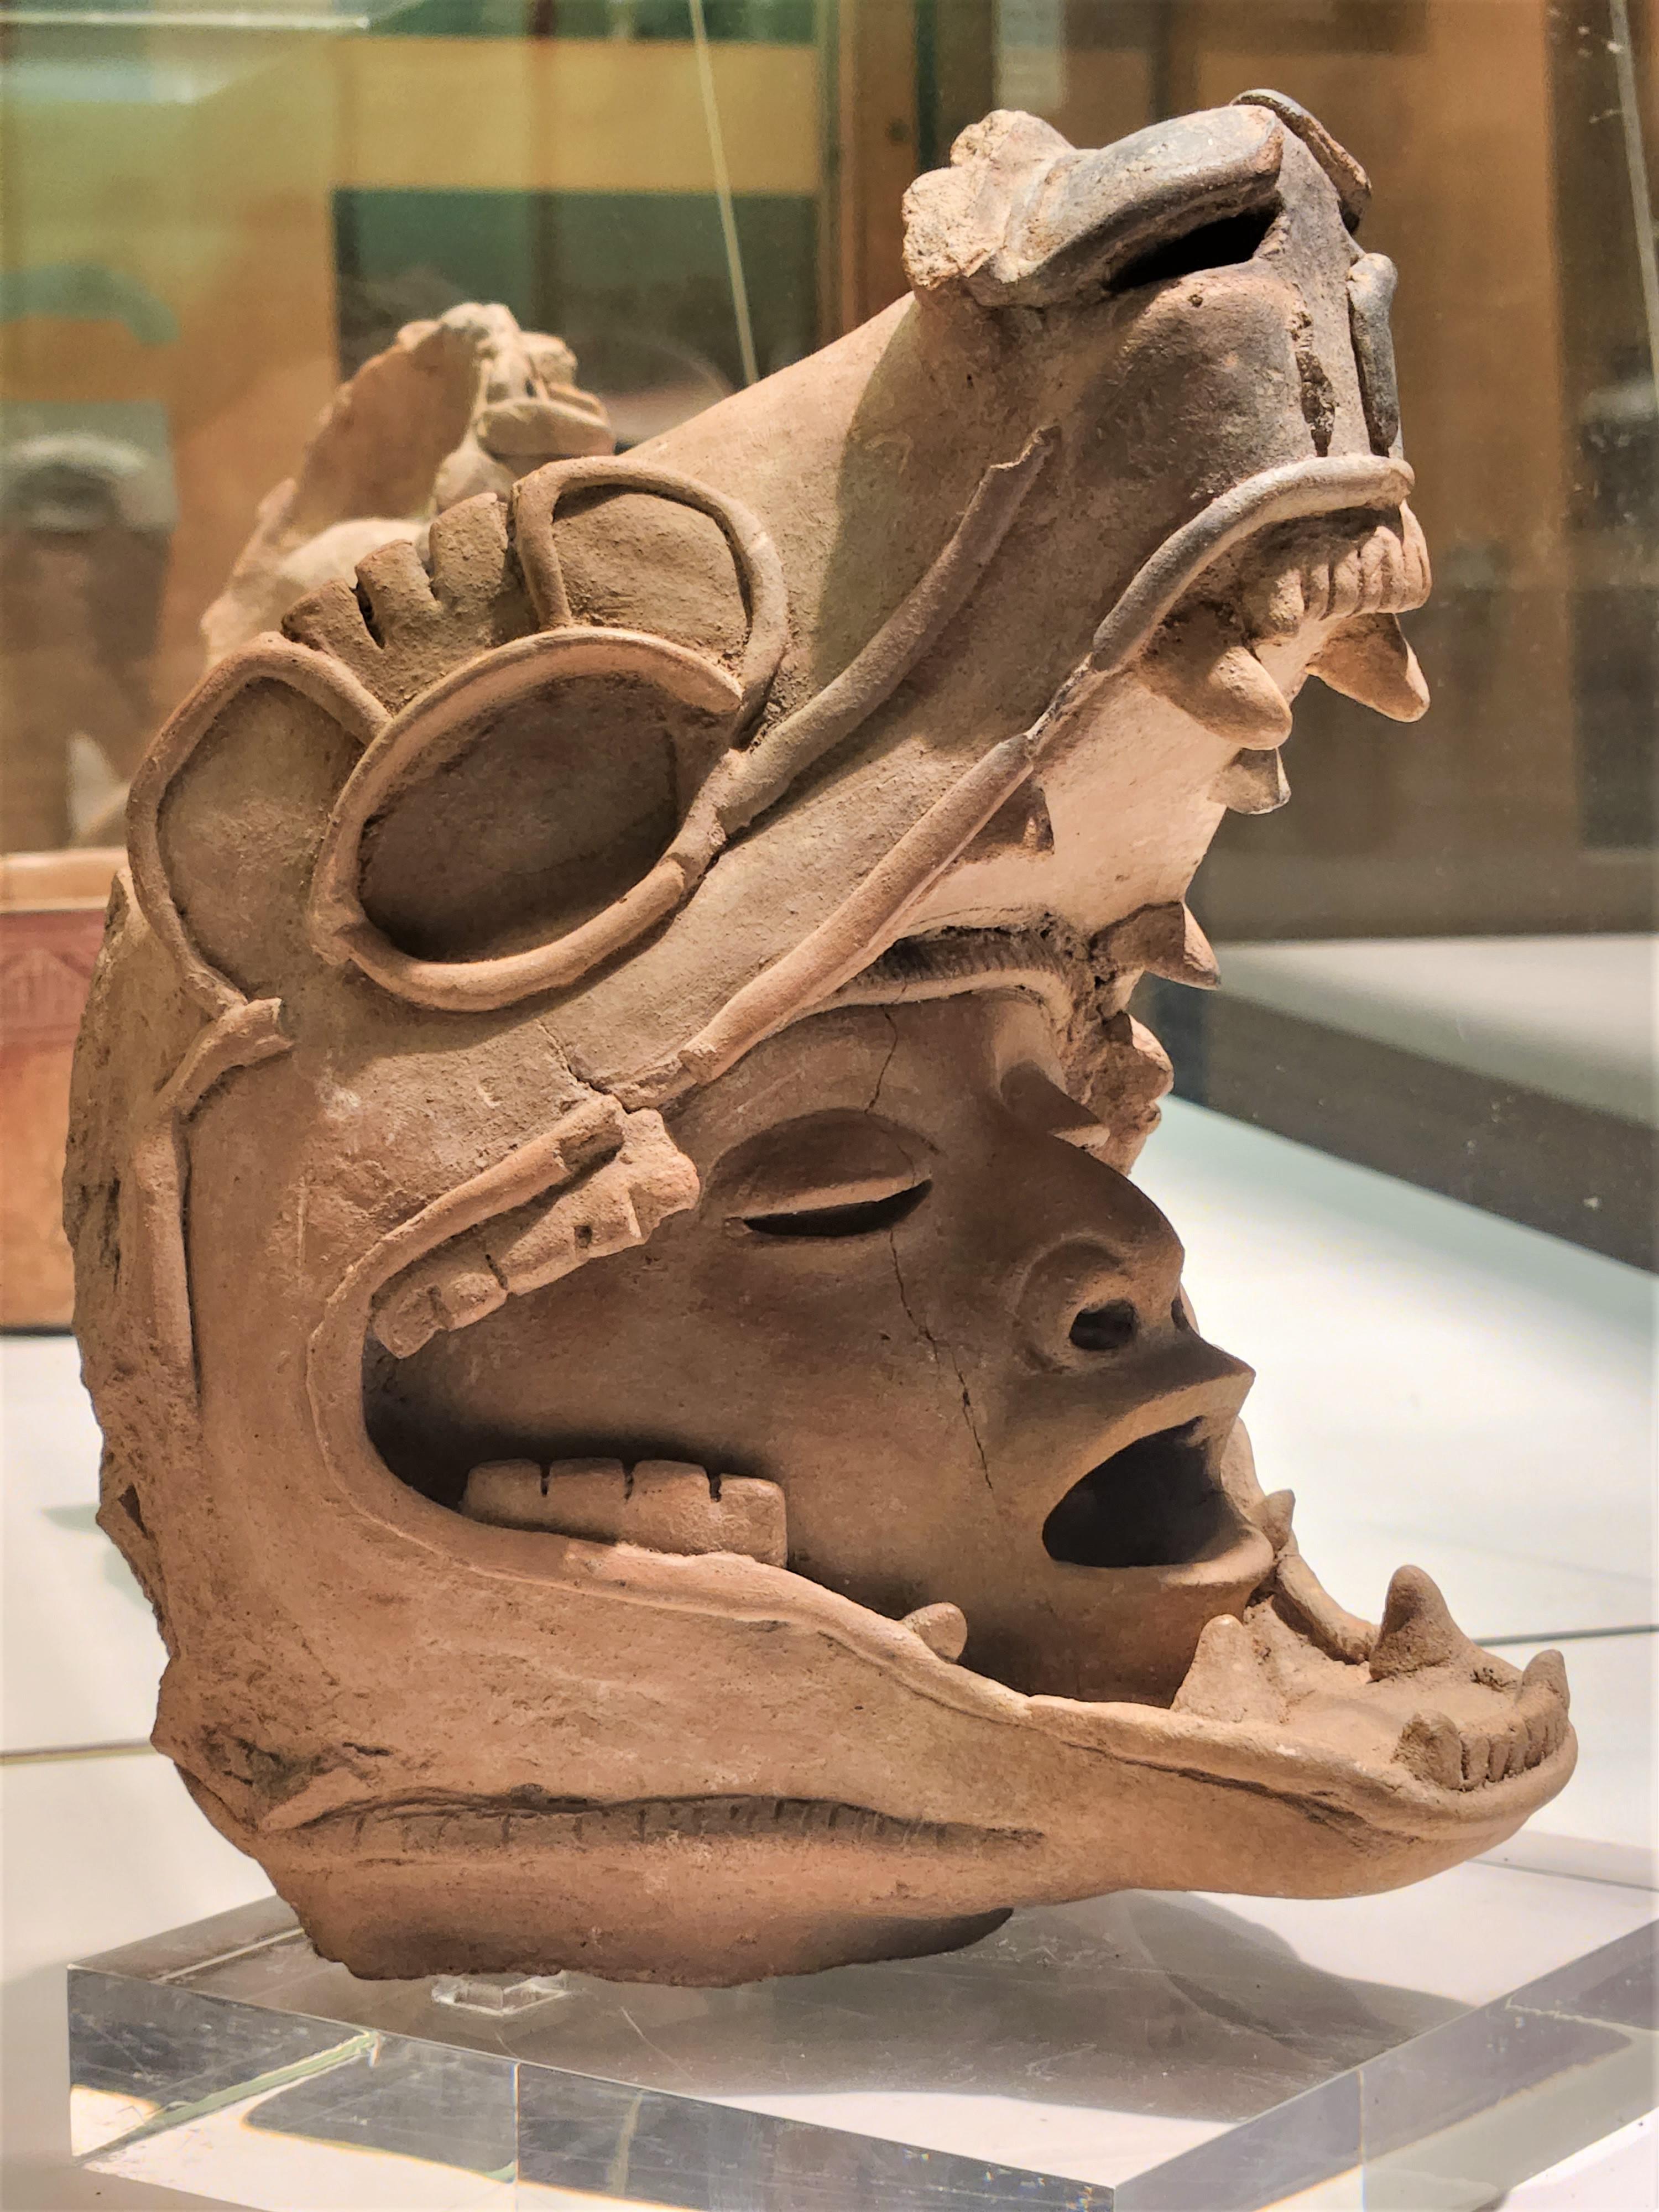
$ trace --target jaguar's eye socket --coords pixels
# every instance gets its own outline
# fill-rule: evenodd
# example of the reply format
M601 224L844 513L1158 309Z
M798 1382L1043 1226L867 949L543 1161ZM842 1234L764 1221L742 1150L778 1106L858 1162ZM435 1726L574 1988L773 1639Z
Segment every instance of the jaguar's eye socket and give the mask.
M1111 289L1121 291L1246 262L1253 258L1277 220L1279 210L1272 207L1206 223L1152 248L1113 274Z
M931 1181L925 1181L867 1200L742 1217L744 1228L759 1235L778 1238L850 1239L891 1230L915 1211L931 1190Z

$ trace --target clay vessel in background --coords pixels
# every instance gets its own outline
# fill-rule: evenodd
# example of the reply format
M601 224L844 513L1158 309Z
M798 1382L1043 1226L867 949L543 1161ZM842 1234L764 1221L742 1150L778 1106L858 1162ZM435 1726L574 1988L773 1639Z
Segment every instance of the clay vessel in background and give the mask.
M0 1328L67 1328L73 1315L72 1262L62 1224L62 1187L73 1049L103 931L111 884L124 854L117 848L0 855Z

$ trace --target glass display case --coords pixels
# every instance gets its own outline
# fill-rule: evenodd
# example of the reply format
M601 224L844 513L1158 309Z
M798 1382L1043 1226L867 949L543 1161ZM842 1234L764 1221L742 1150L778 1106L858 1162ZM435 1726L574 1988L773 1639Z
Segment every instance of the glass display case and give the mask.
M1189 1278L1210 1324L1261 1370L1257 1449L1293 1482L1321 1557L1371 1618L1384 1560L1421 1557L1473 1631L1516 1659L1565 1640L1586 1747L1542 1834L1457 1877L1494 1930L1556 1909L1572 1935L1441 1978L1394 1899L1374 1923L1398 1934L1398 1974L1383 1997L1380 1942L1316 1951L1319 1907L1222 1931L1235 1972L1207 1974L1204 1933L1220 1907L1170 1907L1157 1944L1122 1935L1114 1904L1024 1919L953 1969L991 2026L990 2108L1032 2096L1020 2069L1049 2069L1033 2124L1006 2140L978 2120L957 2144L938 2027L896 1967L896 2061L926 2126L813 2104L856 2075L744 2065L743 1993L718 2013L694 2091L672 2064L617 2057L606 1984L560 1991L561 2021L604 2015L586 2065L575 2034L532 2010L518 2039L319 1964L269 1902L247 1906L263 1964L186 1929L177 1956L100 1960L80 1977L77 2126L106 2171L233 2197L228 2165L191 2164L168 2134L184 2112L205 2145L272 2051L309 2058L381 2037L398 2061L592 2094L591 2159L457 2158L471 2193L422 2201L732 2205L684 2147L699 2126L722 2157L768 2160L768 2203L793 2197L814 2116L898 2203L1183 2203L1158 2160L1199 2157L1206 2203L1416 2203L1416 2132L1369 2169L1352 2113L1371 2089L1404 2111L1435 2051L1468 2046L1487 2071L1453 2120L1462 2132L1431 2202L1473 2208L1629 2117L1651 2059L1624 1980L1584 2003L1579 1961L1619 1945L1620 1974L1652 1881L1652 1271L1658 1265L1659 6L1655 0L0 0L0 1255L16 1468L10 1540L27 1644L6 1757L82 1760L89 1789L104 1757L137 1753L165 1655L91 1513L96 1450L66 1331L73 1303L58 1217L72 1042L121 859L127 781L226 636L248 547L291 514L416 537L450 450L421 332L507 309L538 353L538 390L583 451L596 421L624 453L857 328L907 291L901 204L994 108L1041 116L1079 148L1271 84L1310 108L1365 163L1376 198L1363 242L1401 270L1392 310L1407 449L1434 568L1432 597L1404 618L1433 697L1420 721L1389 723L1310 683L1285 752L1291 803L1226 815L1188 900L1218 955L1219 988L1147 975L1133 1001L1170 1054L1175 1096L1137 1175L1187 1237ZM1090 2005L1160 1990L1158 2020L1193 2061L1161 2105L1137 2076L1116 2100L1020 2011L1030 1955L1084 1960L1065 2016L1087 2040ZM304 457L345 380L395 352L409 380L386 390L396 466ZM666 2133L650 2190L629 2196L623 2148L641 2112ZM1493 2060L1512 2013L1547 2015L1547 2064ZM110 2052L160 1989L169 2008L130 2080ZM1214 2086L1271 2045L1297 2054L1249 2096ZM1595 2047L1580 2131L1559 2119L1578 2045ZM1495 2112L1534 2128L1536 2158L1492 2154ZM201 2057L221 2001L239 2027L223 2066ZM1104 2139L1073 2107L1175 2130ZM841 1970L884 2020L884 1966ZM1306 2117L1340 2116L1328 2159L1304 2149ZM98 1922L90 1952L160 1931ZM1277 1975L1259 2018L1240 1960ZM1100 2069L1129 2068L1122 2038L1103 2028ZM652 1992L675 2050L690 2013ZM1045 2131L1077 2137L1069 2165L1041 2157ZM802 2052L834 2039L818 1994Z

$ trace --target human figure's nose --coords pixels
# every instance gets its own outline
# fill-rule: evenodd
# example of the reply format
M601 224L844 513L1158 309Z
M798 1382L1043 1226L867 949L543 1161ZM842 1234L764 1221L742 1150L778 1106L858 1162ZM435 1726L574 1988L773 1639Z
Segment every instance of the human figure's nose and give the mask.
M1190 1327L1178 1297L1183 1254L1173 1231L1154 1206L1112 1170L1091 1163L1096 1176L1116 1180L1121 1190L1090 1192L1095 1204L1085 1212L1079 1207L1072 1231L1042 1254L1026 1275L1018 1300L1018 1328L1029 1347L1046 1364L1073 1368L1092 1365L1152 1334Z
M1036 1099L1029 1082L1021 1089L1017 1109L1028 1126L1038 1115L1054 1140L1043 1147L1040 1171L1021 1199L1020 1215L1036 1249L1015 1297L1018 1326L1030 1349L1044 1363L1072 1367L1111 1355L1154 1330L1188 1326L1178 1303L1183 1252L1175 1231L1157 1206L1126 1177L1094 1154L1084 1110L1045 1081L1046 1097Z

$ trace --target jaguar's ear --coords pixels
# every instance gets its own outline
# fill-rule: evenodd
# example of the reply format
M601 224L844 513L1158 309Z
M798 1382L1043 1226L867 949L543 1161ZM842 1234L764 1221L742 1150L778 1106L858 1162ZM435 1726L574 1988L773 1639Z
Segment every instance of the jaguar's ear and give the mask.
M219 663L162 729L133 780L126 818L130 862L137 902L204 1010L216 1016L250 999L282 995L298 974L319 964L306 939L305 915L312 874L332 807L363 750L389 718L383 705L331 657L273 635L260 636Z
M468 657L421 690L378 733L340 793L318 855L309 909L309 942L331 965L351 965L405 1002L453 1012L492 1010L574 982L676 912L719 852L726 830L710 793L764 701L786 643L786 599L779 556L756 517L690 478L628 460L576 460L539 470L514 488L511 524L514 556L537 631ZM598 495L609 501L598 544L577 545L582 583L568 570L562 507ZM596 556L608 541L615 558L608 592ZM676 518L697 527L676 536Z
M574 981L675 910L712 860L725 832L710 799L690 824L691 806L761 708L786 642L786 602L780 559L756 518L691 479L626 461L576 459L539 471L518 484L512 507L486 493L434 520L427 562L404 541L383 545L358 564L356 590L335 582L298 604L283 626L220 662L160 736L133 784L128 837L138 900L198 1000L215 1014L252 997L283 996L299 974L349 964L405 1002L454 1011L489 1010ZM640 512L687 515L708 537L663 541L685 573L664 624L598 620L573 601L553 524L566 495L613 495L630 515L607 524L625 550L640 540ZM649 591L635 577L633 605L654 615ZM741 619L718 622L722 590ZM690 626L696 642L676 641L673 623ZM659 583L663 562L639 562Z
M676 909L695 878L676 843L692 800L728 747L744 702L739 684L714 659L647 633L572 624L523 639L469 664L417 700L374 738L343 786L317 855L309 919L311 944L331 965L354 965L384 989L407 1002L455 1012L489 1010L573 981Z

